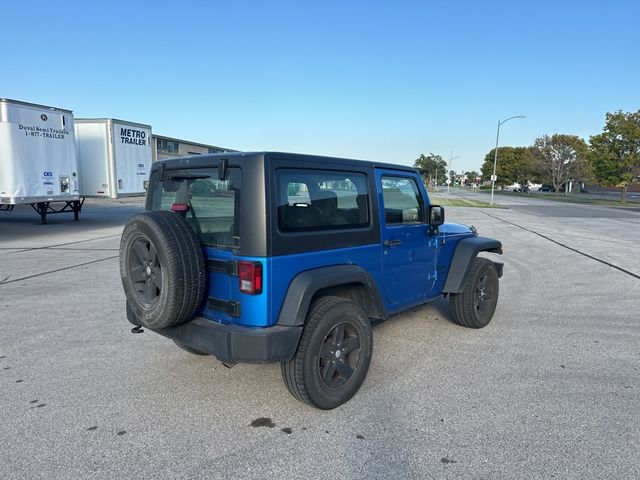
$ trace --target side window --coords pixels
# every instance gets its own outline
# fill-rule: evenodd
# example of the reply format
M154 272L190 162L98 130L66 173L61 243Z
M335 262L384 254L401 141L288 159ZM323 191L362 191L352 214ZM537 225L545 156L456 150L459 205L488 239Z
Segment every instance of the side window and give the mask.
M385 220L386 224L410 224L421 223L424 221L423 202L417 185L414 179L403 177L383 176L381 180L384 205Z
M366 177L363 173L328 171L313 171L285 169L277 171L278 199L278 223L280 230L286 232L324 230L364 227L369 226L369 196Z

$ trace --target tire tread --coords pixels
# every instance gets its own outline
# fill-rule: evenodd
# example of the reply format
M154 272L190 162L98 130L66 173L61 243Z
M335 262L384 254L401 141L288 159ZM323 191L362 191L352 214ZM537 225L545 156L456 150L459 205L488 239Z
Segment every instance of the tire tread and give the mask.
M281 363L281 371L284 383L293 397L302 402L314 407L325 408L317 404L311 396L305 384L305 374L304 361L310 345L314 337L315 330L328 312L333 308L342 303L354 304L347 299L339 297L325 296L314 300L310 307L306 324L295 355L291 360Z
M206 273L203 254L191 229L184 219L174 212L162 211L145 211L131 218L124 229L120 246L120 272L125 294L133 312L142 325L152 329L168 328L189 321L203 301L206 287ZM157 251L165 258L166 264L162 266L163 275L166 275L166 284L167 288L165 300L160 302L153 312L145 312L137 303L136 297L129 284L127 265L131 247L130 235L135 235L137 230L142 230L144 234L154 245Z
M450 301L452 316L455 323L464 327L471 328L481 328L485 326L489 323L490 319L483 325L476 323L473 301L473 295L474 283L481 269L489 268L493 270L497 277L497 273L494 264L490 260L479 257L474 260L471 268L465 278L462 292L450 295ZM496 291L496 296L498 295L498 291Z

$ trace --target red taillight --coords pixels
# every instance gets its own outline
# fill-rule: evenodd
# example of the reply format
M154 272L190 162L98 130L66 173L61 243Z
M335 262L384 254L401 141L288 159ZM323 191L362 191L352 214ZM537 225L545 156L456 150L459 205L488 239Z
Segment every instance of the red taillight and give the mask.
M250 294L252 295L262 293L262 264L258 262L250 262L240 261L238 264L239 288L242 293Z

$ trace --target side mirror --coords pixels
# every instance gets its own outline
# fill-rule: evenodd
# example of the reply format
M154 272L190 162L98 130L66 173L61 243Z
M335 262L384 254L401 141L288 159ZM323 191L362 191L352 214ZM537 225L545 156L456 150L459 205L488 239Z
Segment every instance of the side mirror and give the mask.
M438 233L438 227L444 223L445 219L445 215L444 208L438 205L430 205L428 209L429 216L429 220L430 234L434 235Z
M444 207L437 205L429 205L429 224L433 227L437 227L443 224L445 220L445 216Z

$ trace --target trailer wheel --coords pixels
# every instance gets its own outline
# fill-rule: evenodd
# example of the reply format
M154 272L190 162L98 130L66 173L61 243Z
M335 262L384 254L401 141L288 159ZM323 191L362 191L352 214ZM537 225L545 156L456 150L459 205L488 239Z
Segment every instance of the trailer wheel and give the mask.
M124 291L132 311L141 324L151 329L161 329L181 324L190 320L204 299L206 278L203 254L199 244L188 224L179 214L172 212L159 212L145 211L131 218L124 229L120 245L120 272Z

